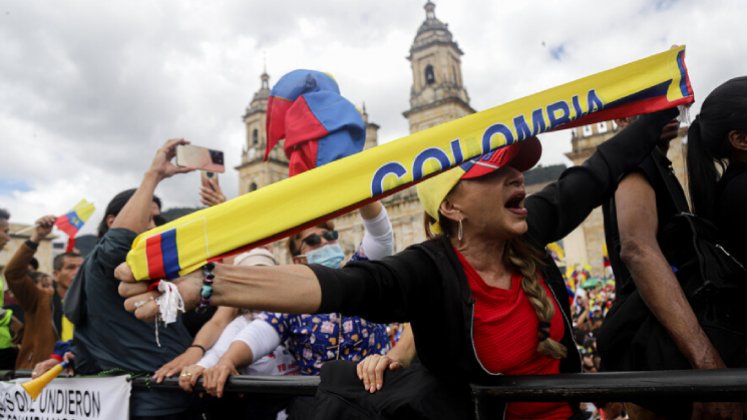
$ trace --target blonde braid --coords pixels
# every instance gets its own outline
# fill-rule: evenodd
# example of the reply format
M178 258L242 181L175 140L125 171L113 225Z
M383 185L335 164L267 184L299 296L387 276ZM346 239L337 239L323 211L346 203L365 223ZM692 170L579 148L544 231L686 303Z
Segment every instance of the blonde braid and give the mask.
M518 269L522 276L521 286L534 310L539 320L539 343L537 349L539 353L556 359L565 358L567 354L567 347L549 337L549 324L555 313L555 306L545 290L537 279L536 275L538 267L542 260L529 246L519 239L514 239L507 244L505 256L508 263Z

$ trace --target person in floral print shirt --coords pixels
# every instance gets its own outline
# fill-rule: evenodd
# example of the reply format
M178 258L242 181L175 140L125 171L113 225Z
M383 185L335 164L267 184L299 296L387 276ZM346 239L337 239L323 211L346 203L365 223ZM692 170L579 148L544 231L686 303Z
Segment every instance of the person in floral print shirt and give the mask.
M389 348L388 337L385 325L368 322L363 318L352 316L348 317L338 313L315 315L304 314L300 315L262 312L256 317L274 327L283 341L298 361L300 370L303 375L318 375L322 365L326 361L339 359L344 360L359 361L371 354L384 354Z
M260 312L254 321L237 334L229 348L221 357L217 364L204 372L203 385L210 395L221 397L228 376L238 374L238 368L251 363L275 348L282 343L297 360L301 375L318 375L324 362L331 360L342 360L359 361L371 354L382 354L390 349L386 325L371 322L359 317L336 313L309 315ZM304 230L289 239L289 250L296 264L314 263L336 268L342 265L344 254L337 241L337 234L331 222L325 222ZM360 209L365 231L361 245L349 261L374 260L393 254L393 236L391 224L385 209L378 201Z

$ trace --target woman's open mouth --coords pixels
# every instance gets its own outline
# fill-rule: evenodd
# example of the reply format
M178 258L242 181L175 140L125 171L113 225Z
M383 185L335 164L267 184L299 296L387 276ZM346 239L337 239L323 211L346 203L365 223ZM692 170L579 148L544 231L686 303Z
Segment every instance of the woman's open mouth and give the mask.
M509 198L505 204L505 207L511 212L517 215L521 216L525 216L529 213L525 207L524 209L524 201L526 197L526 192L522 190L515 193Z

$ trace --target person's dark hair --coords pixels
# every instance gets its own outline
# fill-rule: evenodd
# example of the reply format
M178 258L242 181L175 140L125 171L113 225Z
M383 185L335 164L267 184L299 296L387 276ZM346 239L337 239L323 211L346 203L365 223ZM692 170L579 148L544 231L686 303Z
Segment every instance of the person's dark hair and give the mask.
M56 255L53 260L53 270L55 271L59 271L63 268L64 260L65 258L70 257L82 257L82 255L78 253L74 252L67 252Z
M2 208L0 208L0 219L9 220L10 218L10 213L6 210Z
M294 257L300 255L300 249L301 231L291 236L288 240L288 250L290 255ZM318 224L315 226L329 231L334 230L334 223L331 221L326 221Z
M715 214L716 202L716 186L721 174L728 164L728 160L731 155L731 149L728 137L731 130L739 130L747 132L747 75L729 80L712 91L704 101L699 114L692 123L688 131L687 165L689 182L689 189L694 213L707 218L713 218Z
M29 264L35 271L39 269L39 264L38 260L34 257L33 256L29 262Z
M105 213L98 227L98 237L99 239L103 237L109 229L107 222L107 217L111 215L116 217L136 191L137 190L133 188L121 192L114 196L105 209ZM153 200L160 209L162 204L160 199L154 195Z

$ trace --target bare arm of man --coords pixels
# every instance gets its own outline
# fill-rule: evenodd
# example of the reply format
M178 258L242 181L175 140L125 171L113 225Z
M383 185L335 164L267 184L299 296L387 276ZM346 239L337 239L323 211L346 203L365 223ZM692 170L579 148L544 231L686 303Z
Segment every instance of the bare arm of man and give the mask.
M669 333L675 344L695 369L726 368L725 364L701 327L657 241L658 218L655 192L645 177L640 174L634 173L629 175L620 183L615 195L618 224L621 242L621 258L630 272L641 296L653 314ZM738 404L728 403L695 404L693 418L741 418L741 408Z
M719 368L725 366L719 355L700 326L670 266L659 247L656 236L658 227L658 222L655 191L642 174L633 173L622 180L615 195L621 244L621 258L628 268L643 299L654 315L670 334L678 348L694 368Z

